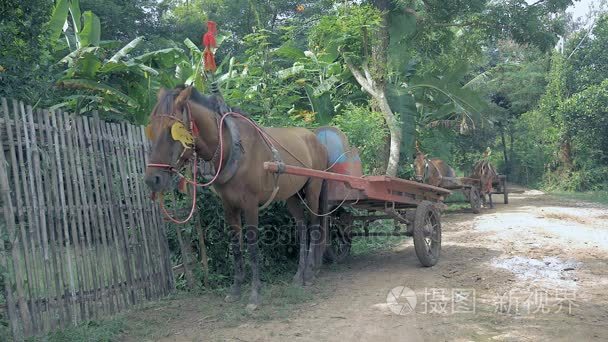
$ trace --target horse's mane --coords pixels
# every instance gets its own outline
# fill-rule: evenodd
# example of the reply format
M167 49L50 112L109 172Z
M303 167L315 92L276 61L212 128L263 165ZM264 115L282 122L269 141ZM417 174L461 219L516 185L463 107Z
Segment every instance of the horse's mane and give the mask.
M154 108L153 108L151 116L169 115L173 115L173 111L174 103L175 99L184 88L175 87L177 88L170 90L166 90L161 98L159 98Z
M214 112L221 113L226 110L232 111L243 115L248 116L248 114L236 107L230 107L226 106L221 96L215 95L205 95L200 93L197 89L193 87L189 99L198 104ZM182 91L186 89L187 86L183 85L177 85L174 89L168 90L165 93L159 100L152 111L152 116L161 115L174 115L174 104L176 99Z

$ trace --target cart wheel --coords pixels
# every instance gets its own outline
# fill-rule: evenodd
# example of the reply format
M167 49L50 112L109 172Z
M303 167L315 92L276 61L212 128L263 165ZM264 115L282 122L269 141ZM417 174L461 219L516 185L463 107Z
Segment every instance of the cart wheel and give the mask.
M351 226L353 222L352 215L346 211L340 210L338 215L328 218L329 224L328 232L330 236L327 247L323 256L324 261L327 263L339 263L346 259L350 253L352 241L350 235Z
M441 247L441 228L440 215L431 202L427 201L424 201L416 208L415 215L413 237L416 254L422 265L426 267L430 267L436 264L439 259Z
M469 191L469 196L468 196L472 211L476 214L480 213L481 209L481 202L482 202L479 191L476 187L472 187Z
M508 196L507 185L506 178L504 178L501 183L502 183L502 188L504 199L504 204L508 204L509 201Z

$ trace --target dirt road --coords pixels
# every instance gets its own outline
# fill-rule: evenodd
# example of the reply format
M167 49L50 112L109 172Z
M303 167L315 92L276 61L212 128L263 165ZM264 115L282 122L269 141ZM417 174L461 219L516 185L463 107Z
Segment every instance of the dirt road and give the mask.
M465 212L444 214L443 219L443 248L440 262L432 268L422 268L416 259L411 238L393 250L352 258L336 269L323 271L318 280L320 287L309 289L311 297L304 303L289 307L289 312L269 313L268 319L255 319L247 316L237 317L237 324L225 324L213 316L206 316L201 306L222 305L218 303L183 301L173 302L173 313L178 312L180 317L170 324L161 340L168 341L478 341L608 340L608 207L554 198L535 191L511 195L511 203L505 207L499 199L496 209L483 211L480 215ZM273 310L281 310L281 303L271 303Z

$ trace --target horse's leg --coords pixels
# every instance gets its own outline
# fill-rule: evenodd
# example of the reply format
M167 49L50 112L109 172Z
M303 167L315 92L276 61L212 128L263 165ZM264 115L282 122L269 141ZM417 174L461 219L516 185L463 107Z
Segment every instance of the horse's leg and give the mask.
M492 193L491 190L488 194L489 201L490 205L490 208L494 208L492 197Z
M308 236L303 207L298 196L295 195L287 199L287 207L290 212L296 221L296 227L300 245L299 252L299 258L298 269L293 279L294 285L302 286L304 282L305 265L307 257L308 245Z
M311 212L309 215L309 224L310 238L309 249L304 276L304 283L307 285L312 283L315 277L315 274L320 267L322 259L322 255L325 244L325 235L320 225L320 217L316 215L319 211L319 204L320 194L323 182L321 179L309 179L306 189L306 200Z
M243 208L244 217L245 221L246 235L248 246L248 252L250 256L250 261L252 272L252 285L251 293L247 307L247 310L253 311L258 307L261 302L261 298L260 293L261 289L260 272L258 241L258 229L259 211L256 201L247 201L250 205L246 208Z
M227 302L233 302L239 300L241 293L241 285L244 279L243 262L243 257L241 249L241 218L240 216L241 212L239 208L233 208L225 204L224 205L224 211L225 219L229 229L232 252L234 260L234 277L233 284L224 300Z

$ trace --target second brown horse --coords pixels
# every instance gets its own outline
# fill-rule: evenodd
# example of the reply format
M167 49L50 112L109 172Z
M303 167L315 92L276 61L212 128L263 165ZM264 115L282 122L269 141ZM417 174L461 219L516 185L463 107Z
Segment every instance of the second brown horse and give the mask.
M418 149L416 155L414 162L415 177L418 182L422 182L434 186L441 186L444 177L455 177L456 175L454 170L442 160L437 158L428 159L426 154L423 153Z

